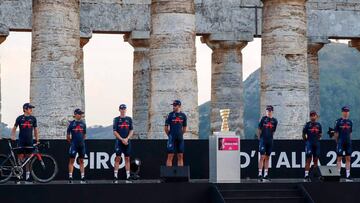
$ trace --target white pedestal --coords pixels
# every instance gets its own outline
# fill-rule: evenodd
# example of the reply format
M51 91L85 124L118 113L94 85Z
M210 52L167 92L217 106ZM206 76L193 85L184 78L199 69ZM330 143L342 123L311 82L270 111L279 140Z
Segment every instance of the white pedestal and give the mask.
M210 164L209 176L210 182L240 182L241 177L240 174L240 140L239 136L236 136L235 132L214 132L214 134L209 137L209 166Z

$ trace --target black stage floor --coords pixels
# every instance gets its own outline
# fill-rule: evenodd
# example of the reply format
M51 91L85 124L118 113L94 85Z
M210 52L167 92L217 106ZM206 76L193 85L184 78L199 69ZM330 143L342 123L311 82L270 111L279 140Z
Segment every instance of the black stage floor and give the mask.
M360 190L360 180L358 179L350 183L344 181L338 182L305 182L301 179L274 179L270 182L260 183L256 180L251 179L243 180L239 183L209 183L208 180L203 179L201 180L192 180L187 183L163 183L159 180L143 180L131 181L120 180L116 185L109 180L90 180L85 185L76 180L71 184L66 181L55 181L46 184L28 183L14 184L13 181L0 185L0 202L25 202L29 203L34 202L42 202L51 203L55 202L70 203L74 202L78 203L85 202L133 202L182 203L189 203L196 202L203 203L244 202L289 203L308 202L345 203L360 202L359 194Z

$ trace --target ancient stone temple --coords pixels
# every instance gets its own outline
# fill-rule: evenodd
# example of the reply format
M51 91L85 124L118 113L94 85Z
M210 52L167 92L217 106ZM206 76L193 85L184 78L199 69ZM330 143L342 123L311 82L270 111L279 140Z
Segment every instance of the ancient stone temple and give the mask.
M133 115L136 137L143 139L164 139L163 126L170 102L174 99L181 99L183 103L183 110L188 116L189 130L185 138L197 138L199 129L198 98L195 37L201 35L201 41L212 50L211 107L211 131L220 130L221 121L218 109L227 108L231 109L229 128L240 136L244 136L243 72L242 67L243 62L242 49L255 38L262 38L260 105L262 114L265 106L270 104L275 107L275 115L279 121L277 139L297 139L310 110L320 111L318 51L332 39L350 39L349 46L360 50L360 20L360 2L356 0L124 0L1 0L0 5L0 44L5 41L10 31L24 31L32 33L31 77L30 99L37 107L34 112L38 119L42 137L51 139L64 138L66 125L72 114L73 108L84 108L84 77L83 48L90 40L92 33L113 33L124 34L124 40L134 47L133 76Z

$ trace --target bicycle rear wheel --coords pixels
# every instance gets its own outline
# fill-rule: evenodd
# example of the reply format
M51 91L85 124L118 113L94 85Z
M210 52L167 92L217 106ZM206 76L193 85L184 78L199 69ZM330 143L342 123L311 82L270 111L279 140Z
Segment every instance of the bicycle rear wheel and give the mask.
M7 182L12 176L13 161L7 156L3 154L0 154L0 184L3 183Z
M38 182L43 183L49 182L54 179L58 171L58 168L57 163L53 157L49 155L45 154L41 154L41 160L39 159L35 156L31 162L31 173L34 180Z

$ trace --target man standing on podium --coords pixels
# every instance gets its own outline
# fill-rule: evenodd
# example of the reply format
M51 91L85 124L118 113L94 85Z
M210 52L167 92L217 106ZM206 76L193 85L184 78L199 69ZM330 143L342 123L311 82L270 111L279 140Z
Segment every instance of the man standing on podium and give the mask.
M259 170L258 177L259 181L268 181L268 179L269 158L271 154L273 145L273 136L276 130L277 125L278 123L277 119L273 117L273 110L274 110L273 106L269 105L266 108L266 116L263 116L260 121L258 127L258 134L257 134L259 141L259 151L261 155L258 166L259 166ZM264 167L264 176L262 175L263 169Z
M344 106L341 110L342 110L342 117L336 120L335 125L334 132L335 130L335 137L337 144L337 149L336 147L337 155L337 166L339 173L341 170L341 164L343 156L345 155L345 159L346 163L345 165L346 169L346 180L347 182L351 182L353 181L350 174L351 161L352 147L352 141L351 141L353 122L349 119L350 109L348 106Z
M164 130L167 136L168 136L167 149L167 157L166 166L172 166L174 154L177 153L177 165L179 166L183 166L184 164L183 160L184 146L184 141L183 134L186 132L187 128L187 119L186 115L182 112L181 111L181 101L179 100L174 100L172 104L173 108L173 111L169 113L166 119L165 124Z
M310 121L306 123L303 129L302 137L305 142L305 152L306 156L305 173L304 179L305 181L309 181L309 173L311 161L313 158L314 168L318 167L318 161L320 154L320 139L322 135L322 128L321 124L317 121L318 116L316 112L311 110L310 115Z

